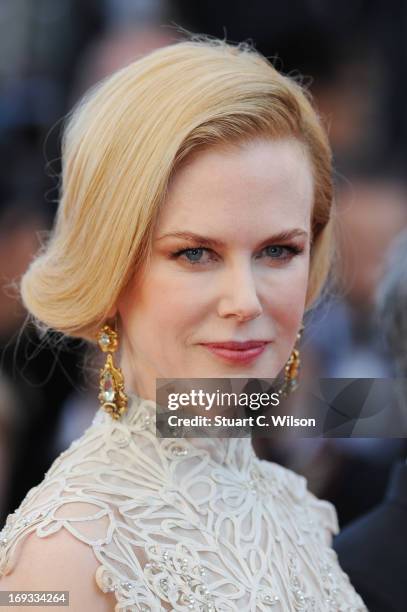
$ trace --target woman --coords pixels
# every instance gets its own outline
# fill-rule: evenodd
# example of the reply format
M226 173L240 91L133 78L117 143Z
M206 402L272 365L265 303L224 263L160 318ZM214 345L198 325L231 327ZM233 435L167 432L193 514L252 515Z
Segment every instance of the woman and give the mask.
M27 308L42 325L95 342L108 354L101 376L101 405L89 430L55 461L41 484L30 491L20 507L6 522L0 556L1 589L70 589L70 605L77 610L159 610L366 610L329 546L338 525L333 507L309 494L303 478L279 466L257 459L249 438L167 439L154 434L156 378L275 377L291 358L304 313L318 296L329 268L332 228L331 154L324 130L300 86L275 71L268 61L246 45L232 46L217 40L197 38L158 50L111 76L94 89L73 113L65 132L63 147L63 190L55 228L46 250L34 261L22 280L22 297ZM111 358L119 341L121 373ZM234 348L218 346L226 342L237 342ZM243 343L257 340L257 349Z

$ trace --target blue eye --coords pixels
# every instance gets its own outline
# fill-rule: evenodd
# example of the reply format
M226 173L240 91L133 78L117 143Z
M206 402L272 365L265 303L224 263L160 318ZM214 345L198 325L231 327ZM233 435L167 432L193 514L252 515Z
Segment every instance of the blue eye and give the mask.
M284 246L276 245L271 245L264 248L261 253L265 253L270 259L283 261L288 260L303 251L295 245ZM208 262L202 259L203 252L212 253L211 249L203 247L195 247L180 250L171 254L173 258L177 259L182 257L186 263L203 265Z
M188 258L191 262L198 261L200 260L200 256L202 255L203 251L203 249L186 249L184 252L184 253ZM190 260L189 255L193 255L192 256Z
M187 257L189 262L192 263L197 263L200 261L200 257L205 249L201 248L190 248L180 252L179 255L183 254ZM190 255L193 257L189 258L189 256Z
M291 250L287 247L279 246L269 246L265 248L265 250L270 257L275 258L280 258L284 251L289 251Z

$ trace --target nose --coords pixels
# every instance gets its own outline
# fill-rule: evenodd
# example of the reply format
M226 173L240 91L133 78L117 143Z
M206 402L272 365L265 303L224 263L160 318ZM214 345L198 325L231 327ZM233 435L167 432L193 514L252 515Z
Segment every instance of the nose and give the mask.
M258 317L262 312L262 307L258 297L255 278L250 263L244 264L240 262L232 271L230 269L225 272L225 277L222 284L222 295L218 305L218 315L223 318L235 317L241 321L251 320Z

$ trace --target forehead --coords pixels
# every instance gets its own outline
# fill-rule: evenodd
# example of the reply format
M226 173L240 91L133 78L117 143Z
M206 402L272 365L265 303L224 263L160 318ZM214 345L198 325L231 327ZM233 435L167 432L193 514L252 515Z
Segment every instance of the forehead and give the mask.
M313 198L313 179L310 158L302 143L294 139L274 140L258 139L244 144L212 147L193 154L175 174L169 186L168 193L159 215L156 229L159 233L182 229L216 231L247 232L249 227L257 233L265 224L275 227L287 227L293 223L309 227Z

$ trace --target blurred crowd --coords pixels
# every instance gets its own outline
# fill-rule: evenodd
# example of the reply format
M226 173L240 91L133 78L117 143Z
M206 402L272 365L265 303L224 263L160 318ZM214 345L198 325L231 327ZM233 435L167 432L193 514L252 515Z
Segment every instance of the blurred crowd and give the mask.
M407 88L404 77L406 66L407 5L401 0L365 0L355 3L287 0L283 3L264 0L208 0L202 3L175 0L2 0L0 7L0 275L0 525L31 488L40 481L54 458L89 425L97 406L97 363L86 343L42 334L33 327L17 298L16 283L49 231L56 211L59 187L61 122L64 116L89 86L150 50L182 39L183 29L217 36L235 42L248 39L284 73L298 76L310 89L328 129L334 153L338 247L333 278L316 308L307 316L302 347L302 362L314 375L323 377L376 378L407 376L397 369L392 348L383 331L377 297L390 269L386 258L407 225L407 188L405 168L407 149ZM263 457L280 462L306 475L315 494L335 502L342 526L382 499L392 462L407 455L405 439L329 439L276 447L260 442L257 450Z

